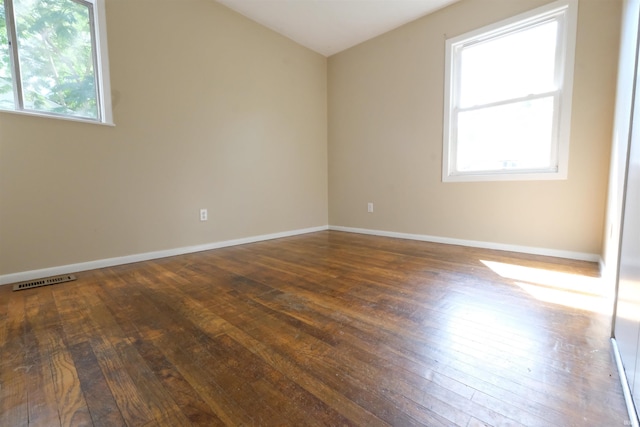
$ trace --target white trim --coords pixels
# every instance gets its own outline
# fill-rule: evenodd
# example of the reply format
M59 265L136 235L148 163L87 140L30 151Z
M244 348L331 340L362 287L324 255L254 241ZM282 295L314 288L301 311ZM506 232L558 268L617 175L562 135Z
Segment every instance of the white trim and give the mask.
M112 127L116 125L112 122L104 122L98 121L94 119L87 119L80 117L69 116L49 114L42 113L26 110L16 110L0 109L0 114L5 113L21 115L25 116L38 117L48 119L62 120L83 123L98 125L110 126Z
M601 256L599 256L598 262L600 274L600 277L606 278L607 272L607 267L603 257Z
M329 226L329 230L396 238L422 241L479 248L489 249L522 253L555 257L570 259L593 262L598 262L601 256L597 254L551 249L490 242L477 241L426 235L405 233L377 230L356 228L339 226Z
M0 275L0 285L3 285L47 277L132 263L186 254L239 245L328 230L387 237L430 242L523 253L556 257L594 262L601 262L600 256L596 254L496 243L434 236L338 226L326 226L321 226L256 236L192 246L144 253L98 260L2 275Z
M632 427L640 427L640 421L635 407L622 361L617 343L615 337L611 337L611 341L618 371L628 413L630 421L628 425Z
M112 107L109 60L108 50L105 0L91 0L94 4L94 14L97 16L94 18L96 45L96 58L98 66L98 70L96 70L98 77L97 81L99 86L99 99L102 115L101 120L101 124L114 125Z
M3 275L0 276L0 285L3 285L47 277L114 266L162 258L245 244L299 235L328 230L329 226L321 226L269 234L216 242L200 245L157 251L112 258L41 269Z

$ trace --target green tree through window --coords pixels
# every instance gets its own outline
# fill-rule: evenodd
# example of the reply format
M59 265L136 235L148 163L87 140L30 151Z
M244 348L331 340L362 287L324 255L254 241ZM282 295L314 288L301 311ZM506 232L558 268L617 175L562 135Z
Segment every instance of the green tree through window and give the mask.
M94 18L94 2L81 0L0 0L0 108L101 120ZM12 37L18 43L14 46L10 45ZM21 95L14 100L14 93Z

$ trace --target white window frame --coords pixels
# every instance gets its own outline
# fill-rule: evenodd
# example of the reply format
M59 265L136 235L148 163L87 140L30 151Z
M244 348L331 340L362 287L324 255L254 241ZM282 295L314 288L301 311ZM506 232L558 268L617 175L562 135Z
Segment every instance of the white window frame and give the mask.
M13 12L13 0L4 0L7 30L10 47L10 52L14 89L15 109L0 109L0 112L5 112L26 115L61 119L65 120L94 123L109 125L114 125L113 120L108 54L107 35L105 0L69 0L84 4L90 5L91 9L90 14L93 18L90 24L94 41L94 62L96 76L98 119L85 118L33 110L25 109L22 98L22 91L19 73L19 68L16 64L17 60L17 52L16 33Z
M446 41L443 146L443 159L442 182L538 180L559 180L568 178L568 168L574 62L576 37L578 0L560 0L510 18L447 40ZM464 47L553 19L557 20L559 25L556 55L556 91L554 91L554 138L552 150L551 167L546 169L524 170L476 171L470 172L458 171L455 164L457 143L457 115L461 109L458 105L460 87L459 72L460 52ZM532 94L519 100L537 99L542 94ZM474 106L463 110L469 111L483 106Z

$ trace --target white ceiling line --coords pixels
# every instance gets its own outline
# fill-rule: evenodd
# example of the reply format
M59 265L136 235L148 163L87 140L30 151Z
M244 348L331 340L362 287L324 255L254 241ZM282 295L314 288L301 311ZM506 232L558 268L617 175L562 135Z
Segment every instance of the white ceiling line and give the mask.
M459 0L215 0L220 3L253 20L325 56L329 56L396 28L449 5Z

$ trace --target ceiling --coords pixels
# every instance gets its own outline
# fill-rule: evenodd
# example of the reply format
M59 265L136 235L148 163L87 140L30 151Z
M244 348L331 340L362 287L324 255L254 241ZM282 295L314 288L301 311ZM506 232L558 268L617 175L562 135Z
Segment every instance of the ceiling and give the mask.
M329 56L384 33L453 3L459 0L216 0L219 2L245 16L325 56Z

